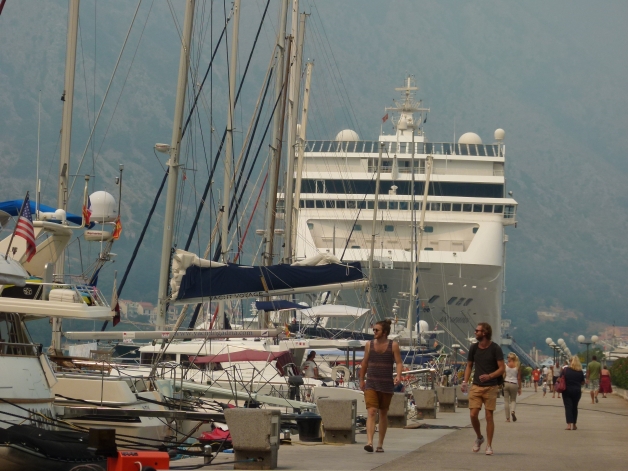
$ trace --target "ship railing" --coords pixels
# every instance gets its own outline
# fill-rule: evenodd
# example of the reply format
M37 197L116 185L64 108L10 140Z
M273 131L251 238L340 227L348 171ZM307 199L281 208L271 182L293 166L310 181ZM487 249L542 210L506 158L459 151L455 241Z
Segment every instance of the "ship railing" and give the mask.
M5 342L0 340L0 356L22 356L37 357L41 354L42 346L38 344L26 343Z
M470 144L439 142L415 142L414 147L412 142L385 142L383 152L389 158L392 154L411 155L414 149L414 155L446 155L492 157L504 157L504 146L496 144ZM308 141L305 148L305 152L349 154L353 153L362 154L378 154L380 147L379 141Z
M31 288L31 293L27 293L33 297L31 299L39 300L44 299L49 299L51 292L58 289L70 290L74 292L73 300L77 303L82 303L92 306L109 307L108 303L101 292L97 287L85 284L62 283L56 282L49 283L39 282L27 282L25 288Z

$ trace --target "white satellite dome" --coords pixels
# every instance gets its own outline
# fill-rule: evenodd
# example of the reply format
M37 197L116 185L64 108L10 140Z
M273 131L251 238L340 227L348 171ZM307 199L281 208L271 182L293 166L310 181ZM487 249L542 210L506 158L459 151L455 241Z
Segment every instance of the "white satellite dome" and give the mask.
M115 198L109 193L104 191L98 191L91 194L89 197L91 205L91 220L96 223L112 222L116 220L118 214L117 211L117 206Z
M482 140L481 140L480 136L475 133L471 132L467 132L460 136L459 140L458 141L459 144L482 144Z
M499 128L494 132L494 137L496 141L500 141L504 140L505 136L505 132L503 129Z
M346 129L341 131L336 135L335 140L336 141L359 141L360 139L358 134L354 131L349 129Z
M418 325L419 323L419 333L429 332L429 325L427 321L423 320L419 320Z

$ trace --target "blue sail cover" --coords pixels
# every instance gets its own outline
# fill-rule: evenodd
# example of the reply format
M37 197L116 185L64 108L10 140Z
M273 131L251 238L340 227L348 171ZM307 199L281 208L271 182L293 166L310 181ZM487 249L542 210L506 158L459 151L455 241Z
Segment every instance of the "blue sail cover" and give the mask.
M19 199L17 200L13 200L0 202L0 210L5 212L12 216L17 216L22 206L24 199ZM82 216L81 216L68 212L66 214L66 219L71 222L78 225L82 225ZM39 212L56 212L55 208L39 203ZM36 209L36 203L30 199L29 204L31 213L35 215ZM59 222L53 220L49 222Z
M361 280L365 278L359 261L346 264L332 264L312 266L295 266L284 264L269 266L246 266L231 264L225 266L212 268L193 265L188 267L181 281L176 301L186 302L215 299L247 298L272 295L274 291L308 287L313 287Z

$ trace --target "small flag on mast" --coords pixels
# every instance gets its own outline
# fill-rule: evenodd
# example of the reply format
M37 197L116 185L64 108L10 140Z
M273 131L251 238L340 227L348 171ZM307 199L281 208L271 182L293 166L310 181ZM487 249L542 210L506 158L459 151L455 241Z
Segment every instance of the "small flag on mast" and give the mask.
M382 121L384 123L388 120L389 116L387 112L385 116L383 116Z
M27 258L26 261L29 262L36 253L36 245L29 198L28 194L27 192L15 229L14 235L21 237L26 240L26 250L25 254Z
M115 222L115 227L114 231L112 235L113 240L118 240L120 236L122 229L122 225L120 220L120 216L118 216Z
M84 223L85 227L89 226L91 221L91 216L92 212L91 207L91 200L88 196L88 199L87 206L83 206L83 215Z

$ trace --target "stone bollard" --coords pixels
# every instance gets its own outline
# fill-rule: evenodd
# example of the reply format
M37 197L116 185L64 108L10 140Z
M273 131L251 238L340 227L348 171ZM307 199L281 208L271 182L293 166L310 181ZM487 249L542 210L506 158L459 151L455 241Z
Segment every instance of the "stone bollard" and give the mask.
M407 401L405 393L394 393L390 406L388 410L388 426L392 428L404 428L407 424Z
M436 391L431 389L423 390L425 389L413 389L412 393L415 403L415 408L419 419L436 419Z
M447 387L437 386L436 389L439 405L439 412L455 412L456 390L454 387Z
M323 432L323 443L333 443L352 444L356 443L356 430L357 400L337 399L319 399L316 404L319 413L322 418Z
M233 408L224 411L226 421L231 434L234 451L234 461L243 461L249 459L255 459L255 461L234 463L234 469L258 470L263 469L276 469L280 442L280 422L281 414L280 410Z
M461 385L457 385L459 386L456 386L456 390L457 406L460 408L468 408L469 406L468 394L464 395L461 389Z

